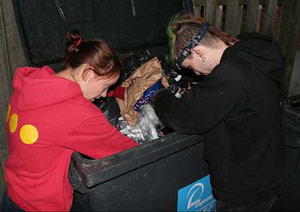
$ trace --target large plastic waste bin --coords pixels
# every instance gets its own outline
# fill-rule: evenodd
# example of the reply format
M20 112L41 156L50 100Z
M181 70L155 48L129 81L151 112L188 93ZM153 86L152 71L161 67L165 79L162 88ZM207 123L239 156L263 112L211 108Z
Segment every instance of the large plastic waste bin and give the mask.
M161 139L149 142L124 152L99 160L93 160L87 159L77 153L72 155L73 162L70 174L74 189L87 196L87 201L83 204L89 204L83 206L80 199L75 204L74 210L79 209L106 211L110 210L114 211L119 210L146 210L151 211L172 210L176 210L178 202L178 190L202 178L208 174L207 162L203 158L203 136L188 136L172 133Z
M29 66L38 66L49 65L55 70L59 70L65 51L66 33L71 29L75 28L81 31L84 39L99 37L105 40L125 58L131 55L135 56L136 52L140 50L149 50L153 56L163 56L168 53L166 27L171 17L182 10L193 11L192 0L103 0L99 1L87 0L83 1L65 0L42 1L38 0L13 0L19 30L27 61ZM176 210L178 204L185 195L180 196L178 191L207 176L208 172L207 164L203 158L203 137L182 135L176 133L172 133L163 138L158 139L121 153L99 160L93 160L77 153L73 153L70 171L70 179L75 191L74 204L72 210L149 210L153 211L164 210ZM199 197L202 193L197 186L188 197L190 202L189 209L199 204Z

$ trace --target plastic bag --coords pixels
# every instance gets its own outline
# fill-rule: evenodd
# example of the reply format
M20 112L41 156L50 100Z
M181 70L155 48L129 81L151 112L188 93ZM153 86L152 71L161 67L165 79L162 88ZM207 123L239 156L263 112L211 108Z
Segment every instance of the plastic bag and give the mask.
M119 121L117 125L121 133L135 140L140 143L142 143L156 139L160 137L160 135L157 129L161 126L161 124L152 107L150 104L145 104L140 107L140 115L136 126L132 126L128 124L128 122L121 117L120 116Z

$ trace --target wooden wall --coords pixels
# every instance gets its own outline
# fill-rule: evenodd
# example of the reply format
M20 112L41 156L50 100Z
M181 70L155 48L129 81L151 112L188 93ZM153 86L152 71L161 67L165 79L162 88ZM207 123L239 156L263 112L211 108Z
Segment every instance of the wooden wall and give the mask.
M294 69L294 65L297 65L299 62L295 63L297 44L299 43L300 27L300 0L283 0L283 8L284 6L280 27L280 31L278 40L282 50L283 56L284 54L286 64L285 65L285 71L281 81L282 93L289 95L289 96L298 94L299 89L300 73L299 75L300 69Z
M1 194L3 194L5 187L3 176L4 174L3 167L8 155L6 137L6 130L5 132L6 124L6 120L7 108L9 96L11 92L11 77L8 64L8 57L5 31L3 21L3 15L2 4L0 4L0 71L1 69L0 79L1 83L0 84L0 111L1 109L0 116L0 169L1 173L0 178L0 190ZM2 200L2 198L1 197L0 204Z
M25 66L26 62L21 43L15 20L13 9L12 0L0 0L0 209L2 205L2 199L3 193L5 189L4 174L3 170L5 162L8 156L8 153L6 137L6 129L8 101L12 90L12 76L16 68L20 66Z
M236 35L242 32L256 32L260 31L261 24L263 25L263 29L261 32L276 36L275 33L276 12L279 6L282 5L282 0L193 0L195 13L206 19L207 21L216 26L220 29L225 31L233 35ZM242 24L245 24L245 29L241 31ZM264 13L264 19L262 24L262 10ZM245 20L243 15L246 14Z

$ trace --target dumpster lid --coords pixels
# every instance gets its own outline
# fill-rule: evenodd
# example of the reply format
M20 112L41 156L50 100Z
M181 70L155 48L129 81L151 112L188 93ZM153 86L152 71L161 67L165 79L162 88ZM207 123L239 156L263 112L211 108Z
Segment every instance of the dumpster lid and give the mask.
M80 30L84 39L97 38L101 38L107 42L118 51L125 51L144 46L167 43L166 27L168 22L173 15L181 11L188 5L190 10L192 4L181 0L103 0L99 1L89 0L82 1L70 0L49 0L45 1L35 0L14 0L14 8L24 50L28 65L33 66L52 65L50 64L61 62L64 56L66 41L66 33L70 30L75 28Z

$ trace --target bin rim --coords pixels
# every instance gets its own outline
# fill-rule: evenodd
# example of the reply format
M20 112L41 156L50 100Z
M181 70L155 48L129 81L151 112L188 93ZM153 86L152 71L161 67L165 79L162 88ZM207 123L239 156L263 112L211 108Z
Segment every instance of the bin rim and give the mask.
M73 152L72 159L77 170L78 171L84 185L88 188L90 188L101 183L103 183L111 179L127 173L143 166L147 165L183 150L204 141L204 137L201 135L185 135L177 133L173 133L168 135L163 138L157 139L135 147L101 159L96 159L98 160L84 158L79 152ZM177 140L173 141L175 137ZM199 156L203 153L201 152Z

